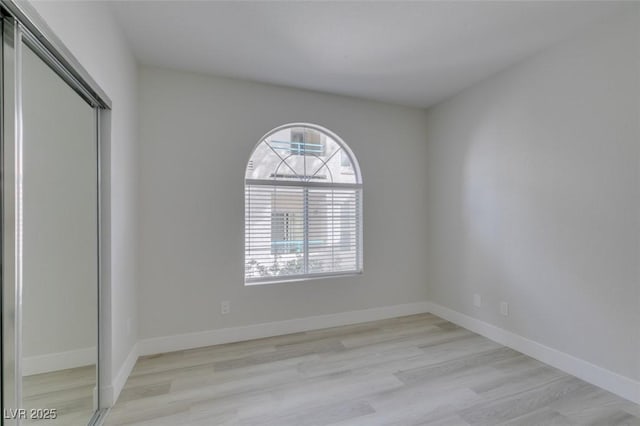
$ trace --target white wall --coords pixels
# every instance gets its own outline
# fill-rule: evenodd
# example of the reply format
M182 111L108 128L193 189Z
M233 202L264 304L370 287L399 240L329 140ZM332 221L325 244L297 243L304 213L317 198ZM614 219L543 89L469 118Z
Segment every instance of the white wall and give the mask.
M107 380L119 377L121 382L123 375L120 371L137 341L137 281L136 277L137 259L136 233L137 207L137 74L136 63L123 36L106 3L96 2L33 2L34 6L62 41L110 97L113 103L111 118L111 137L110 152L103 152L110 160L110 179L103 183L106 194L110 196L110 210L102 214L110 229L110 246L105 254L107 273L110 277L110 284L104 288L105 307L110 318L105 339L112 347L102 368Z
M424 261L426 246L425 228L421 226L427 207L423 186L426 179L425 114L421 110L267 85L143 66L139 77L141 133L140 178L140 338L166 336L423 301L426 296ZM288 122L313 122L336 132L352 148L360 163L364 180L364 272L362 276L244 287L243 283L244 183L245 168L252 150L266 132ZM222 300L231 301L231 314L223 316L219 313Z
M632 379L640 379L640 166L640 18L637 5L634 13L616 17L489 79L428 111L428 184L429 298L432 302L499 327ZM509 317L499 315L499 302L509 302ZM482 295L483 307L473 307L473 294Z

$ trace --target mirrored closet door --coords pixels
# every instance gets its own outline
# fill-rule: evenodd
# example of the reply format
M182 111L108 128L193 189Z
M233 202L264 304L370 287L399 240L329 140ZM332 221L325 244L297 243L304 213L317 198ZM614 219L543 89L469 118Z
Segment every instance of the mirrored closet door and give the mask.
M37 25L26 26L27 18L10 2L0 0L2 23L2 141L1 157L2 269L2 425L48 425L83 426L95 424L104 410L100 410L99 358L100 252L100 116L110 101L94 97L91 87L48 41ZM12 11L21 16L21 21L10 15Z
M97 177L96 115L94 110L27 46L22 45L22 94L23 245L22 262L22 392L23 406L30 414L29 423L46 424L48 420L67 425L86 425L95 410L94 394L97 383L97 344L98 340L97 313L98 290ZM43 411L42 415L32 410L56 409L55 413Z

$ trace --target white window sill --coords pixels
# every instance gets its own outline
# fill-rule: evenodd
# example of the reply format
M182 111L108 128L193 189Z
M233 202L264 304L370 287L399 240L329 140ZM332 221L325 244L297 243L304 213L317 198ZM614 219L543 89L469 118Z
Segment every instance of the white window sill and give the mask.
M267 279L255 281L245 281L244 286L259 286L273 284L288 283L317 280L333 278L338 278L353 277L362 275L364 271L359 271L351 272L328 274L307 275L303 276L293 276L288 278L284 277L274 277L274 279Z

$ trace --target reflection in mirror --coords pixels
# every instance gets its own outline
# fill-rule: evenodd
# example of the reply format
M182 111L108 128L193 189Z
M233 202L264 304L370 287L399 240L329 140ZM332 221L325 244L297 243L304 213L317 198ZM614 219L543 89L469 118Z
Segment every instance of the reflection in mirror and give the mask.
M96 408L97 360L97 287L97 157L96 122L94 110L31 50L25 45L23 49L22 79L23 127L23 270L22 325L22 401L29 417L33 414L40 418L27 418L27 424L87 425Z

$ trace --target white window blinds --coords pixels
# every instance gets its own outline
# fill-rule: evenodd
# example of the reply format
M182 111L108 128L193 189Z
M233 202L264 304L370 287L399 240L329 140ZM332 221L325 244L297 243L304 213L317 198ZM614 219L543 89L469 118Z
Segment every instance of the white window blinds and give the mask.
M362 271L362 187L359 170L353 155L341 141L318 128L297 125L280 128L270 134L256 147L247 167L245 186L245 280L246 284L355 273Z

